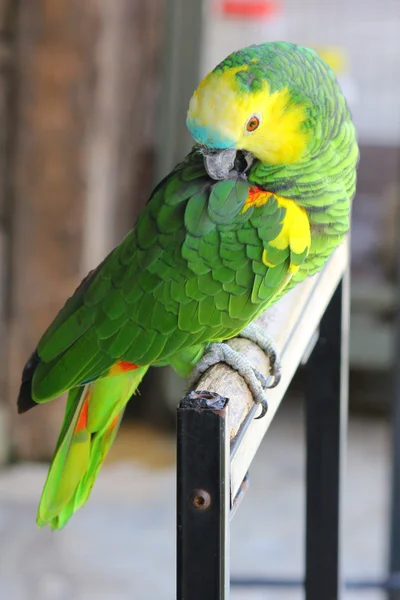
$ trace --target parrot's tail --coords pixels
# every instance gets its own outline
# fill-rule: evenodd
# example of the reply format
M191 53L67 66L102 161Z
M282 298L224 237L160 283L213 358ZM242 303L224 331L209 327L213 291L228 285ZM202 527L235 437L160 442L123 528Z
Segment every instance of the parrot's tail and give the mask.
M37 522L39 528L48 525L53 529L61 529L76 510L86 503L100 468L114 440L121 421L126 404L139 385L148 367L142 367L113 376L101 379L81 387L71 389L68 397L65 416L55 452L48 474L38 509Z

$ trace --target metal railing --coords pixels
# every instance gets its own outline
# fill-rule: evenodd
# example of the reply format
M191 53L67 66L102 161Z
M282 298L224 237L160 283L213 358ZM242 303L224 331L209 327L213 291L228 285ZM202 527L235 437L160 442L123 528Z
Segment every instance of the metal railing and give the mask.
M263 420L254 419L259 409L252 403L251 395L238 374L225 365L216 365L203 375L196 389L183 398L177 411L178 424L177 431L177 600L228 600L231 586L250 588L304 588L304 600L341 600L343 590L386 590L391 600L400 600L400 414L398 353L394 367L395 379L392 508L391 521L390 573L386 579L343 579L341 559L341 532L342 482L347 432L348 388L349 280L347 265L347 249L345 245L337 251L320 275L304 283L279 302L280 308L271 321L268 312L260 318L260 326L266 326L276 340L282 363L282 380L278 387L269 391L269 410ZM229 538L230 522L247 488L249 468L260 444L272 421L294 374L301 363L306 363L306 444L307 448L306 487L305 575L303 580L294 578L258 577L239 578L231 577L229 563ZM236 338L228 343L241 352L265 375L268 369L261 351L250 342ZM400 337L400 322L398 318L397 330Z

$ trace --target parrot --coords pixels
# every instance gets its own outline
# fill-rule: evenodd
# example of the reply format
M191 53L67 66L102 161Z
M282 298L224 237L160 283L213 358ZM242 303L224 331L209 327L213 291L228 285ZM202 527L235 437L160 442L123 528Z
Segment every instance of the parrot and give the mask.
M194 142L190 152L155 188L129 234L83 280L45 332L24 368L17 404L19 414L68 392L64 419L38 507L37 525L61 530L75 512L87 502L99 470L115 438L127 404L150 366L170 366L181 376L197 379L209 365L222 360L241 373L264 414L267 409L266 390L279 382L280 367L273 341L254 328L252 321L298 283L320 271L337 246L345 239L350 227L351 207L355 192L359 151L352 117L333 71L315 50L288 42L268 42L235 51L204 77L190 99L186 123ZM225 342L239 335L257 342L270 357L270 376L267 380Z

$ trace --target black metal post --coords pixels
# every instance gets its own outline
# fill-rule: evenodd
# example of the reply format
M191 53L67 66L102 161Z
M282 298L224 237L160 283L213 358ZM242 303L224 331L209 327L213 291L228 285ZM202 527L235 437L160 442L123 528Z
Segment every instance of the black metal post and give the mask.
M177 600L229 600L229 523L230 501L229 460L229 437L226 399L209 392L191 392L181 402L177 412L178 453L177 458Z
M349 279L347 274L338 287L321 321L319 339L307 365L306 417L307 427L307 490L306 513L306 557L305 596L306 600L340 600L342 587L340 547L341 527L341 489L344 452L347 430L348 396L348 315Z
M395 284L396 286L395 327L395 341L393 350L393 392L392 415L392 466L391 507L390 530L389 534L390 538L390 548L389 565L390 575L400 571L400 224L397 229L396 278ZM400 590L390 592L388 596L390 600L400 600ZM400 223L400 198L397 198L398 203L396 212L397 214L397 223Z

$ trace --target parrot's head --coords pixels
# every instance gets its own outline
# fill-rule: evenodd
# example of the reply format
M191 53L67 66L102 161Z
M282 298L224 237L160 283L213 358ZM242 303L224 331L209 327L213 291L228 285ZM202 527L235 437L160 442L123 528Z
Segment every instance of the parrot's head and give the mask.
M205 157L205 165L209 175L215 179L223 179L228 176L239 156L249 167L254 158L266 164L277 165L296 163L305 157L311 132L310 119L315 123L315 116L322 112L316 104L326 102L320 95L307 93L307 68L313 69L311 60L309 66L303 56L303 68L296 74L296 60L292 61L290 55L296 55L296 46L282 42L254 46L232 54L203 79L191 98L186 124ZM311 77L311 85L315 88L320 82ZM311 51L317 62L321 60L315 52Z

